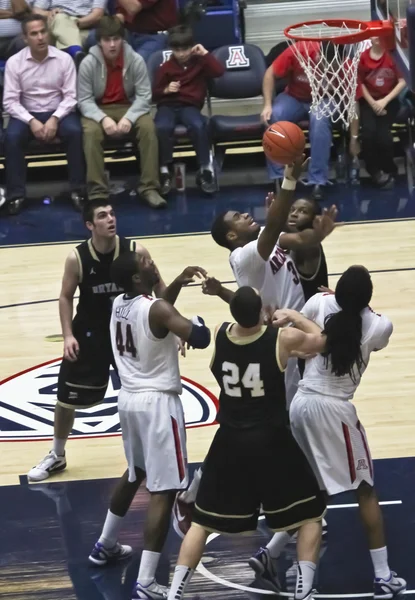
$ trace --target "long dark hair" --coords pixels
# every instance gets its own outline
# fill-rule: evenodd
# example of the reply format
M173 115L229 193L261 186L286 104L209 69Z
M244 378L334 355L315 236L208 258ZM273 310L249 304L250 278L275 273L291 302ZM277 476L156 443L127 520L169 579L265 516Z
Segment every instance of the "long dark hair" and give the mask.
M336 286L335 295L336 301L342 310L326 317L323 333L327 336L326 349L323 355L326 360L326 368L330 358L332 374L340 377L347 374L355 381L354 369L356 366L360 376L364 363L361 352L362 324L361 311L369 305L372 295L373 287L369 272L363 266L352 266L343 273Z

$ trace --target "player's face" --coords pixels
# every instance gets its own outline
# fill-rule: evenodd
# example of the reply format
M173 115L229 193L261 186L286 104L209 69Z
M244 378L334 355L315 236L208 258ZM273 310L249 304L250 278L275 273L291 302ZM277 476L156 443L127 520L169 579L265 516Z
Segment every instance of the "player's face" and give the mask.
M138 274L141 282L147 287L153 288L159 281L159 276L157 268L153 260L147 256L143 255L137 254L138 268Z
M116 234L116 219L114 211L111 205L99 207L94 210L94 214L92 226L88 228L92 231L98 236L106 238L113 238Z
M245 241L247 242L258 238L260 230L260 225L254 221L253 217L247 213L241 213L234 211L228 211L225 216L225 221L228 225L230 229L228 236L230 240L237 241Z
M312 227L315 214L313 205L308 200L300 199L295 201L291 207L287 221L287 232L297 232Z

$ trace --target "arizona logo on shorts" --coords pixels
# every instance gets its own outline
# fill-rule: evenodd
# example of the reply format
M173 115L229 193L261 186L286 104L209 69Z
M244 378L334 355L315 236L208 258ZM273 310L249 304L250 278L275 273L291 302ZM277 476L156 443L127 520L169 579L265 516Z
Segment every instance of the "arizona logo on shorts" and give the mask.
M356 469L359 470L366 470L369 468L365 459L359 459L357 465Z
M239 68L247 68L250 66L250 62L249 58L247 58L245 54L245 50L244 46L229 46L229 56L226 62L226 69Z
M8 378L0 383L0 440L5 441L48 439L53 436L54 409L56 402L57 382L61 360L55 360L34 367ZM111 370L108 388L103 403L94 407L77 411L73 431L70 437L96 437L120 435L120 427L117 408L117 399L120 386L117 375ZM215 423L218 403L214 395L208 390L194 381L182 377L183 392L181 396L187 428L211 425Z

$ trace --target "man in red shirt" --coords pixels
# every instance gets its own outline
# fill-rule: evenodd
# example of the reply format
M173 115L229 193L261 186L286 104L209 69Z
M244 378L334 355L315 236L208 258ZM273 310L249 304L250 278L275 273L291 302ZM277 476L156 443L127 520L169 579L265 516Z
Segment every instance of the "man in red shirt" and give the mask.
M314 56L317 61L321 50L321 44L326 44L331 42L314 42L302 41L295 44L297 49L290 46L279 55L265 73L263 84L264 105L261 117L265 125L279 121L290 121L296 123L302 120L309 120L310 126L310 132L311 160L308 172L308 184L313 186L312 197L319 201L323 195L323 190L328 181L330 152L332 143L332 126L330 118L325 116L318 119L314 113L310 113L311 99L311 89L306 75L296 55L297 50L306 56ZM275 180L282 178L284 167L268 160L268 168L270 179ZM274 98L275 79L287 79L287 84L285 90ZM333 57L333 48L329 46L323 50L330 61ZM357 121L350 126L353 132L357 126Z
M212 194L216 189L210 157L210 143L206 118L201 114L207 91L208 79L221 76L225 70L222 64L200 44L195 45L191 28L180 24L169 31L168 44L172 51L170 59L160 66L155 75L153 85L153 99L157 104L157 111L155 121L159 142L162 194L168 193L171 188L171 173L170 166L173 161L174 137L174 129L177 124L185 125L194 147L200 168L196 179L197 183L205 193Z
M137 140L140 153L141 174L138 192L152 208L164 208L167 204L165 200L159 193L160 188L157 134L151 114L151 87L145 62L124 40L124 27L118 18L106 16L101 19L96 30L98 44L92 47L89 53L80 66L78 76L78 106L82 116L84 150L87 166L88 195L90 199L96 198L109 199L108 181L106 176L102 143L106 137L127 136L131 131Z
M397 172L397 168L394 162L393 141L391 127L399 109L399 101L398 96L405 86L405 82L398 70L391 56L385 49L380 38L376 37L372 39L372 46L364 51L360 59L358 74L362 97L360 99L360 112L362 151L366 168L374 183L381 187L393 185L394 176Z
M129 42L135 50L147 61L150 55L155 51L165 49L167 42L167 30L175 26L178 22L178 12L176 0L117 0L116 8L118 17L122 19L129 33Z

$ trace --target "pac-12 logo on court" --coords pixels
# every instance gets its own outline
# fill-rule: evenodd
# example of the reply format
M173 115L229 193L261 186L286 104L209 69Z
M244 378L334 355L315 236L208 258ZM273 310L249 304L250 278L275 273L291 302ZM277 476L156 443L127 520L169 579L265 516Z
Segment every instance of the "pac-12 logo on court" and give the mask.
M250 66L250 62L249 58L247 58L245 54L245 50L244 46L229 46L229 55L226 61L226 68L229 69L236 68L234 69L241 68L247 68Z
M61 360L56 360L38 366L13 376L0 383L0 440L39 440L53 437L54 408L56 401L58 374ZM109 436L120 435L120 427L117 409L117 399L119 388L119 379L112 369L111 376L104 402L94 407L77 411L71 438ZM183 392L181 396L187 428L205 426L214 424L217 410L217 400L214 395L201 385L182 376Z

